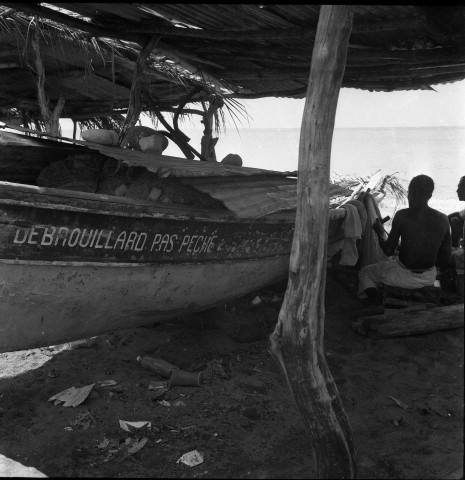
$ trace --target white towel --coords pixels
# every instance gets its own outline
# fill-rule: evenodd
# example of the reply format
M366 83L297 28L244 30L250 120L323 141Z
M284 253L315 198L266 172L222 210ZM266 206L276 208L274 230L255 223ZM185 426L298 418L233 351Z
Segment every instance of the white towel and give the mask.
M377 235L372 228L377 219L382 217L377 203L373 196L369 193L366 193L363 202L366 208L367 214L367 222L364 237L362 243L362 260L361 265L364 266L374 264L388 259L380 247Z
M347 265L352 266L356 264L358 259L358 252L356 246L356 240L361 238L362 234L362 226L358 210L355 205L346 204L342 206L346 211L346 215L344 223L344 237L345 237L342 249L341 258L339 263L342 265Z

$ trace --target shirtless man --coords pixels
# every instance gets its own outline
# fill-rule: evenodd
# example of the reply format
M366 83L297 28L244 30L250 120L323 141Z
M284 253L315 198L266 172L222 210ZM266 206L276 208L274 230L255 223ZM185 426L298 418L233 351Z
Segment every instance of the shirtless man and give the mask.
M377 234L381 248L387 256L393 255L400 240L399 257L362 268L359 275L359 297L374 299L377 292L377 287L383 284L405 288L420 288L426 286L432 286L437 276L436 265L442 270L447 270L451 268L451 239L449 223L446 215L428 206L428 202L434 189L434 181L426 175L420 175L413 178L409 184L408 193L409 207L398 211L394 217L391 230L386 241L382 238L384 231L380 219L372 227Z
M459 246L460 239L465 237L465 209L461 211L449 214L448 217L450 223L452 240L452 247L458 248ZM461 201L465 201L465 176L462 176L459 181L457 192L458 199Z

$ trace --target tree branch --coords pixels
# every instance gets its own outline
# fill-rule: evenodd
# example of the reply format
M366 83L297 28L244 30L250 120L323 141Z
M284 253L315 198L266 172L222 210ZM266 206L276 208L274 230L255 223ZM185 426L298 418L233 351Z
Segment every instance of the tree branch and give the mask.
M59 122L60 116L65 104L65 100L63 96L60 96L58 101L53 111L50 110L48 105L49 101L46 95L45 88L45 72L41 58L40 52L39 37L38 29L36 29L31 39L31 45L34 53L34 57L37 79L37 89L38 101L42 118L45 125L46 131L54 135L59 136L60 132L60 127Z
M140 115L142 106L140 101L141 83L141 77L143 73L146 60L149 56L160 40L160 37L154 36L143 46L139 53L134 72L130 95L129 105L127 114L119 136L118 145L124 144L128 130L133 127L137 121Z

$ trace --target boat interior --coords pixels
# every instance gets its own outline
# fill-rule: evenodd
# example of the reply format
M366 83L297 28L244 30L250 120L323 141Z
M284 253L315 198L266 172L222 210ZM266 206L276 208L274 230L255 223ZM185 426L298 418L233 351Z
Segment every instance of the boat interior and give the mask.
M34 137L0 130L0 191L3 198L25 197L34 198L34 204L52 202L58 205L57 197L64 204L95 211L137 213L152 216L167 215L222 219L226 221L239 220L246 221L295 222L297 183L295 173L273 171L191 160L80 141L61 141ZM330 195L334 198L350 194L350 189L332 183ZM344 209L335 209L330 216L335 219L344 217ZM148 186L143 184L148 174ZM155 196L150 196L155 189Z

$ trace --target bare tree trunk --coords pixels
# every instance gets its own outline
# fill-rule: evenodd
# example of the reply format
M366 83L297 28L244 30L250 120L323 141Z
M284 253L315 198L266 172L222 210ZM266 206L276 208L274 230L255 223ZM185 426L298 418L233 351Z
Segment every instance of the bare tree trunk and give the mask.
M63 96L60 96L54 109L52 110L49 109L49 101L45 92L45 72L40 53L39 35L38 30L36 30L31 40L31 44L34 54L34 59L37 78L37 83L38 101L41 113L42 119L45 125L46 132L58 137L61 132L59 121L63 109L65 104L65 100Z
M223 106L223 102L217 99L212 95L209 100L209 104L208 108L204 108L204 113L203 117L202 122L204 126L203 136L201 140L201 154L206 161L217 162L215 148L218 138L213 138L213 130L212 125L215 114L217 110Z
M270 338L270 352L282 367L292 394L309 432L317 462L317 478L354 478L356 473L355 448L351 429L336 386L326 362L323 344L325 310L324 303L329 202L330 154L338 96L344 72L353 13L350 6L338 5L325 5L321 7L312 60L309 81L300 137L298 191L296 225L291 253L288 285L276 328Z
M146 61L160 40L160 37L152 36L148 42L142 48L139 53L135 68L131 87L128 111L119 136L118 144L121 146L125 146L126 137L129 131L136 123L139 118L142 109L141 92L141 77L142 77Z

